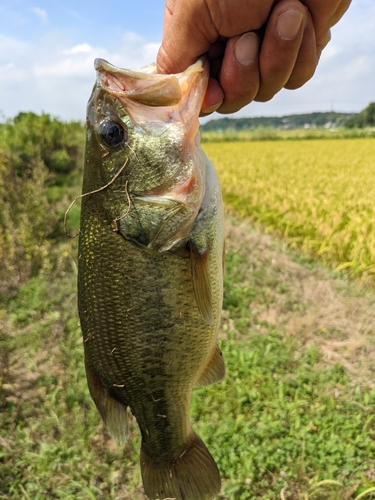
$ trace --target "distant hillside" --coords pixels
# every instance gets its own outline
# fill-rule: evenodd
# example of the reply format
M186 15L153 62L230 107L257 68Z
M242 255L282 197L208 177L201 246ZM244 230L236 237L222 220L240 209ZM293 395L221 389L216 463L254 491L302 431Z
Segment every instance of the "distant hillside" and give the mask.
M212 120L201 126L202 131L208 131L241 130L245 130L270 127L278 129L296 129L322 127L332 128L340 126L344 126L347 121L357 116L357 113L320 112L313 112L315 113L289 115L278 117L264 117L242 118L235 119L231 118L223 118Z

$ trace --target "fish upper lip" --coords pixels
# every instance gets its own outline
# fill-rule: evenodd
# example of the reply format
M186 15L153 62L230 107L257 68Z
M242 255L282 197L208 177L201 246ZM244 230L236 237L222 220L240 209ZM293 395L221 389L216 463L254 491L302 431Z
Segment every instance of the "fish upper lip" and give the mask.
M154 63L146 67L138 69L125 69L114 66L104 59L95 59L94 65L97 72L97 82L107 91L118 98L125 107L131 105L131 102L153 107L170 107L178 105L185 100L187 95L190 97L190 90L192 85L196 85L197 78L201 75L200 82L197 86L201 89L206 87L208 80L208 60L206 56L203 56L190 66L183 72L175 74L162 74L156 73L156 64Z
M126 69L118 67L101 58L95 58L94 65L96 71L107 71L113 74L117 74L127 76L136 79L151 79L158 80L172 76L179 77L183 75L188 75L192 73L202 71L207 60L207 56L201 56L198 60L184 71L173 75L168 74L156 73L156 62L144 67L132 69Z

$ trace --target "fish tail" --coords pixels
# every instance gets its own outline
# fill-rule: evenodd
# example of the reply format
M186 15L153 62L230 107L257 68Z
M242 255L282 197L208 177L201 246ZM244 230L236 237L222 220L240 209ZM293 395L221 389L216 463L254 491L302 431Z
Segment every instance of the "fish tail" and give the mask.
M150 500L212 500L220 491L221 484L219 471L215 462L207 448L199 436L193 430L191 432L189 443L184 451L176 458L166 461L156 458L151 458L148 456L144 445L142 445L140 458L143 483L146 494Z

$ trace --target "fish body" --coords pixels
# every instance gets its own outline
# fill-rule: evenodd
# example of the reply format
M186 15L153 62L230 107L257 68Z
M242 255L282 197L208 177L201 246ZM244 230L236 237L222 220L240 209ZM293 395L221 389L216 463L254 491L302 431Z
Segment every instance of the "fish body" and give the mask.
M121 70L102 60L96 60L97 78L87 109L87 134L79 244L79 266L78 287L79 313L84 342L86 372L91 395L112 436L122 444L127 438L127 408L135 415L142 437L140 464L145 491L150 499L210 500L220 491L220 478L216 464L203 442L192 429L189 416L192 388L219 382L225 376L225 365L217 344L223 289L223 210L219 184L214 168L199 145L198 116L208 79L208 62L200 60L183 73L176 75L156 75L154 65L138 70Z

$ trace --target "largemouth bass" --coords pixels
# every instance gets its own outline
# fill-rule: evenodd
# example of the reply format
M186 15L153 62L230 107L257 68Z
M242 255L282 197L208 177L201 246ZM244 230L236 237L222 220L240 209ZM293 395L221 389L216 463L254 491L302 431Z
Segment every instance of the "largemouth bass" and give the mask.
M135 416L142 435L140 462L145 491L149 499L210 500L221 491L219 471L205 444L192 429L189 416L192 388L212 384L224 378L225 366L217 341L222 301L223 279L223 210L219 184L214 168L200 146L198 117L208 80L208 62L202 58L180 75L156 75L155 64L139 70L123 70L99 59L95 61L97 78L87 109L87 134L79 245L79 267L78 290L80 322L83 334L87 379L91 395L112 436L120 443L126 442L128 430L127 410Z

